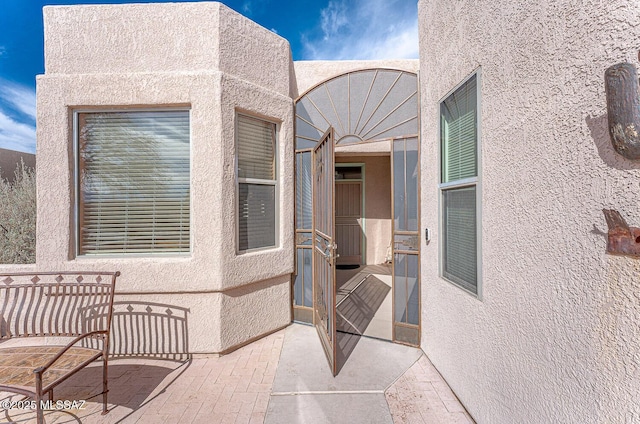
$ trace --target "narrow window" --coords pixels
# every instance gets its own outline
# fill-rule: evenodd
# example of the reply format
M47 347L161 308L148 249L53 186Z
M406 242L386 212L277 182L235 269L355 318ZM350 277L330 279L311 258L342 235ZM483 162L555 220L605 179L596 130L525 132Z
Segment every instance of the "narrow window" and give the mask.
M189 253L190 249L190 145L189 110L174 110L170 111L134 111L77 113L77 255L108 254L117 254Z
M475 74L440 103L441 119L441 189L442 269L443 277L476 295L478 294L478 224L477 220L478 150L478 113L477 76Z
M276 168L276 124L244 115L237 115L237 166L238 188L238 251L243 251L273 247L276 246L276 197L277 193Z

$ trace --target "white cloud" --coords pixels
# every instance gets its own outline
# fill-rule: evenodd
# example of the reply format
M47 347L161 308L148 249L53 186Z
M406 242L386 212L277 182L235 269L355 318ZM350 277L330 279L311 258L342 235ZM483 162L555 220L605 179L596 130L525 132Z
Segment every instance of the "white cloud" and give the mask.
M4 46L0 46L0 57L4 55L6 51L5 47Z
M36 97L33 89L1 79L0 80L0 148L30 152L35 152L36 140L35 126L36 112Z
M0 111L0 148L20 151L34 153L36 145L36 138L35 127L27 124L18 122Z
M248 17L256 17L262 15L269 10L269 4L271 0L244 0L240 8L242 14Z
M34 90L17 84L1 80L0 81L2 88L0 92L0 100L5 102L18 111L34 120L36 116L36 95Z
M348 25L348 10L345 2L341 1L330 1L328 6L325 9L321 10L321 27L324 35L323 40L325 41L329 40L338 34L342 28Z
M305 60L392 59L418 58L417 2L413 0L332 0L320 14L319 30L314 34L307 33L302 35L303 55Z

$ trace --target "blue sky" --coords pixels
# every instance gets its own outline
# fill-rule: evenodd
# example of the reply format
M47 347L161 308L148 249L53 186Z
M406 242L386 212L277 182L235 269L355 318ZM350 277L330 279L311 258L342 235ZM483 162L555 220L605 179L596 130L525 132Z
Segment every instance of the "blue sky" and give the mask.
M222 0L226 5L287 39L291 46L294 60L332 60L418 58L417 0ZM160 2L155 0L82 0L0 0L0 148L31 152L35 152L35 75L44 73L42 7L46 5L103 3L149 3Z

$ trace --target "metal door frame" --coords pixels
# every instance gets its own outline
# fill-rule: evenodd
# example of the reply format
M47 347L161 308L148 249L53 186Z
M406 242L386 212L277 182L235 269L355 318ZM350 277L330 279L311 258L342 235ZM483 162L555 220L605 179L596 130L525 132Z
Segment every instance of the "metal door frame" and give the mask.
M333 375L337 375L336 347L336 298L335 275L336 250L335 235L335 148L333 132L333 128L329 127L314 148L312 155L312 249L313 301L313 320L330 367ZM326 191L317 185L318 172L323 172L322 176ZM318 152L324 155L321 158L323 169L318 171ZM325 202L324 214L318 213L321 209L318 200ZM324 233L317 229L321 223ZM318 219L325 219L325 222L319 223ZM320 310L323 305L324 311Z
M313 86L295 100L296 110L294 127L295 131L295 149L296 159L298 154L311 153L313 166L313 153L315 146L318 142L317 135L313 129L317 130L317 134L322 133L324 129L333 125L339 134L334 133L334 137L343 137L337 141L339 147L344 139L352 145L386 141L390 143L389 156L393 166L393 144L402 139L416 138L418 143L417 156L418 160L417 173L417 214L418 226L416 232L412 231L407 234L403 234L399 231L395 231L394 220L395 216L393 211L395 199L394 194L393 167L391 173L391 189L392 214L391 218L392 224L391 228L393 260L392 269L393 285L392 290L395 297L396 292L395 275L396 271L393 267L397 261L396 253L401 255L408 253L417 256L418 263L417 267L418 301L418 324L409 326L413 331L417 331L417 337L410 337L411 341L398 340L394 325L392 338L394 342L415 345L419 345L421 333L421 311L422 307L420 274L421 268L421 240L422 236L420 220L421 198L420 163L421 159L420 126L420 99L417 95L417 107L415 116L417 124L415 130L412 128L402 135L398 134L393 136L377 138L378 134L368 135L372 129L365 131L366 126L359 126L360 118L364 117L364 106L369 100L369 96L375 84L382 83L383 79L377 78L384 72L390 71L404 74L415 75L416 79L416 93L419 93L420 82L418 76L413 72L398 69L374 68L347 72L328 79ZM365 73L375 71L369 87L368 95L363 99L361 107L352 110L351 84L354 77L359 77L361 73ZM296 270L298 270L298 249L306 249L314 251L311 239L315 239L313 229L299 228L296 224L295 255ZM293 291L294 281L292 281L292 298L291 307L293 319L297 316L300 321L311 322L315 321L314 309L305 305L303 292L303 302L299 306L293 298ZM367 119L371 120L374 112L378 110L382 103L390 94L402 76L398 75L390 87L384 89L384 94L381 99L376 98L373 112L367 109ZM328 83L342 78L346 78L348 90L334 93L328 90ZM329 102L325 104L316 103L310 98L312 92L329 95ZM313 114L305 113L305 108L298 113L298 102L307 97L311 100L304 106L310 110L320 112ZM348 112L344 117L342 113L339 117L336 107L335 102L345 103L349 105ZM316 211L315 199L312 195L312 220L315 219ZM400 106L388 113L375 125L377 126ZM307 130L298 132L297 125L303 125ZM361 141L355 141L346 139L347 136L357 137ZM414 119L410 117L403 121L395 124L396 126ZM303 278L302 291L307 287L307 280ZM406 326L401 325L397 327L402 330L408 330ZM312 283L312 293L316 287L315 283ZM395 311L393 311L392 322L395 321ZM415 313L415 303L413 303L412 313ZM412 96L408 96L402 103L406 102ZM313 292L313 301L317 295ZM394 309L396 300L394 297L393 302ZM325 134L320 140L324 140ZM312 272L311 278L315 277ZM354 128L352 122L356 124ZM399 279L404 276L399 275ZM365 187L363 182L363 191ZM314 256L312 253L312 261Z
M420 208L421 204L420 179L420 136L409 136L391 140L390 158L391 172L392 240L392 342L412 346L420 346L422 322L421 251L421 221ZM407 159L407 140L417 139L417 182L416 205L417 227L416 231L396 230L395 217L396 213L395 194L395 180L394 159L395 143L404 143L404 149L403 166L406 167ZM396 321L396 291L399 283L396 279L396 255L408 255L417 256L418 311L418 324L405 323ZM415 343L399 339L397 333L398 328L408 331L416 331L417 335ZM408 219L406 181L406 168L405 167L404 197L405 223ZM408 310L409 293L407 286L406 294L406 310Z

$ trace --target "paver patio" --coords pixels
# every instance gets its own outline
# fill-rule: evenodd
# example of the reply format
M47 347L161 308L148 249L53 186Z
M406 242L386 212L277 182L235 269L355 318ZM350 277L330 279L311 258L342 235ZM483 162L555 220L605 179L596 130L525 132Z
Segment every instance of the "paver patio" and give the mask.
M279 381L286 382L279 376L299 378L295 384L304 384L305 375L297 376L294 364L282 353L301 349L301 340L316 331L311 327L295 324L285 329L268 336L223 357L195 358L181 362L147 358L143 359L114 359L110 361L109 403L111 412L104 416L100 415L101 367L97 364L82 370L60 386L54 393L54 400L87 400L83 408L60 411L48 411L45 415L46 423L208 423L253 423L278 422L279 417L286 417L287 422L309 422L294 405L312 399L312 403L319 413L313 417L313 422L341 422L330 418L335 413L339 416L346 416L338 408L345 402L356 405L351 399L374 399L374 403L365 408L370 411L380 405L379 422L410 423L473 423L439 374L424 354L415 349L416 359L382 390L357 389L357 379L347 382L353 366L348 359L339 377L350 390L324 391L309 382L309 390L296 389L289 392L274 391L274 382L277 373ZM0 411L0 423L35 422L35 411L14 408ZM363 349L381 348L385 351L396 346L387 342L370 339L361 339ZM22 396L0 392L0 400L21 400ZM316 346L308 342L309 349L321 349L319 342ZM350 359L355 363L358 359L355 352ZM294 416L286 415L287 410L294 411ZM308 353L301 352L302 356L308 358ZM383 365L385 358L378 358ZM305 406L307 413L312 410ZM349 423L357 422L350 418Z

